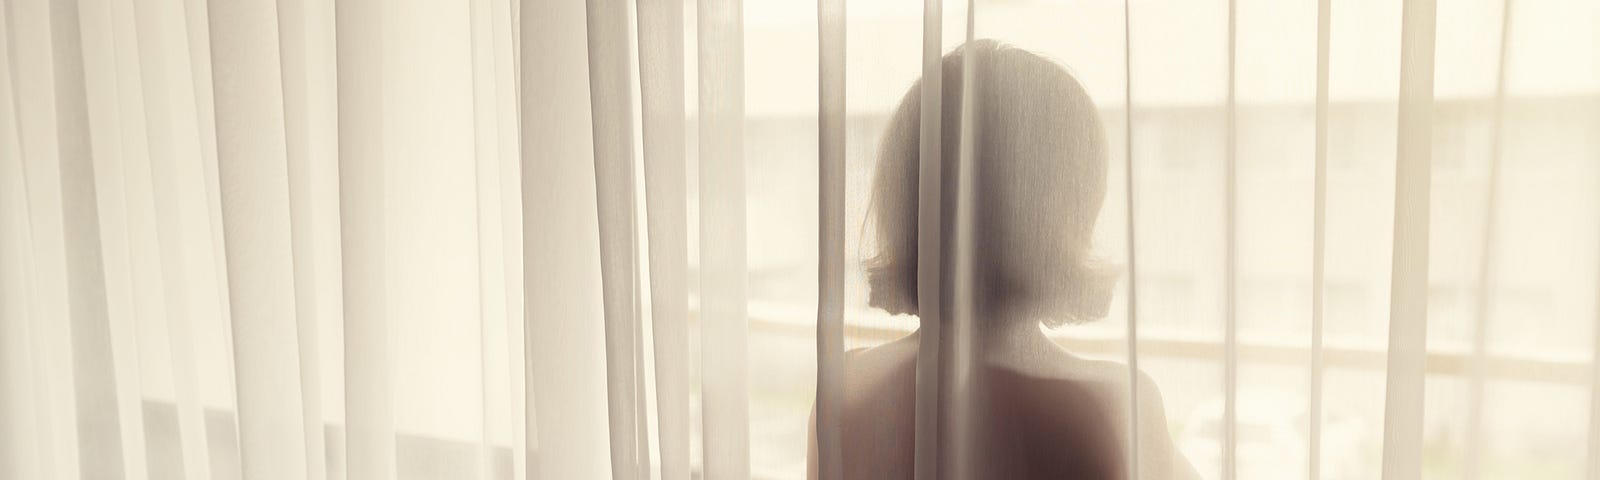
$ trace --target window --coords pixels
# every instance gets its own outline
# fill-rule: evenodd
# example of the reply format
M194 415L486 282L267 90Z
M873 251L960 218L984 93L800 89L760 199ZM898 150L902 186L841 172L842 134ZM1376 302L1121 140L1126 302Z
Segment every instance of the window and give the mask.
M1133 133L1138 201L1141 364L1163 391L1174 437L1188 449L1217 448L1222 376L1225 119L1225 72L1194 67L1226 53L1225 6L1194 7L1205 15L1164 14L1135 2L1133 13L1146 37L1136 37ZM1241 16L1238 124L1238 301L1241 405L1263 404L1280 410L1240 424L1241 478L1277 478L1283 469L1252 467L1250 458L1285 457L1261 450L1281 437L1299 443L1285 463L1303 468L1310 338L1314 43L1315 5L1270 6L1244 2L1277 18ZM1578 133L1600 129L1594 86L1518 92L1515 82L1505 108L1503 169L1496 255L1498 274L1491 301L1489 405L1522 405L1521 400L1549 394L1569 419L1587 412L1586 369L1593 321L1597 237L1593 222L1575 222L1569 208L1595 212L1600 146ZM1334 11L1333 62L1342 73L1331 80L1325 305L1324 472L1326 479L1376 477L1381 459L1394 174L1399 5L1382 2L1339 3ZM776 61L810 73L815 56L811 13L757 1L747 6L748 127L751 337L752 377L752 448L756 471L773 478L796 478L804 473L805 425L814 389L815 253L815 77L754 75ZM1435 128L1426 475L1448 475L1463 468L1465 403L1487 184L1493 65L1493 59L1441 53ZM860 264L868 189L880 134L895 103L919 74L920 8L916 5L851 5L848 46L848 277L847 348L876 345L915 329L916 321L867 310ZM982 2L976 33L1046 53L1071 67L1095 97L1114 147L1110 191L1099 225L1097 248L1111 261L1123 261L1123 105L1121 2ZM1518 478L1517 467L1559 476L1582 471L1582 422L1557 422L1551 409L1498 408L1486 416L1484 478ZM1104 321L1050 332L1065 347L1092 357L1124 359L1125 291ZM1499 10L1441 5L1440 50L1478 45L1459 24ZM1517 31L1534 30L1549 8L1519 5ZM954 4L946 6L946 47L965 35ZM1523 33L1513 35L1512 58L1531 54L1541 41ZM1208 477L1216 477L1216 456L1197 452L1190 456ZM1167 68L1185 75L1156 75Z

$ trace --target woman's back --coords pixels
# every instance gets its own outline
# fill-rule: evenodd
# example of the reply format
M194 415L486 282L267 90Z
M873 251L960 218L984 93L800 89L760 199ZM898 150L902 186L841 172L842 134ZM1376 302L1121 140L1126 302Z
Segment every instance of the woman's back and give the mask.
M946 443L946 450L965 448L971 465L968 478L1128 479L1126 447L1128 440L1128 369L1120 364L1080 359L1057 348L1032 344L1011 346L981 362L973 374L973 409L968 412L971 431L965 441ZM847 479L909 479L913 477L915 442L915 381L917 338L916 334L874 348L849 352L846 361L846 399L841 425L844 474ZM1148 380L1141 379L1140 479L1194 478L1191 467L1173 451L1158 393ZM816 478L815 447L811 457L812 478Z

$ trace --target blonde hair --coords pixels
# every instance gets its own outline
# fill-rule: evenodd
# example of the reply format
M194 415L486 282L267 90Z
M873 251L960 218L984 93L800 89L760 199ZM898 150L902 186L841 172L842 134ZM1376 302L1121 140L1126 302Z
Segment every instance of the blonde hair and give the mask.
M1116 275L1091 256L1091 238L1106 190L1107 142L1094 105L1084 88L1064 67L1039 55L992 40L977 40L944 56L942 62L942 116L943 226L951 225L961 123L962 62L965 56L975 53L973 136L974 233L975 299L980 317L1038 320L1052 326L1090 321L1105 317ZM870 305L895 314L917 314L917 225L921 81L913 84L892 116L880 147L868 216L874 227L874 251L866 261Z

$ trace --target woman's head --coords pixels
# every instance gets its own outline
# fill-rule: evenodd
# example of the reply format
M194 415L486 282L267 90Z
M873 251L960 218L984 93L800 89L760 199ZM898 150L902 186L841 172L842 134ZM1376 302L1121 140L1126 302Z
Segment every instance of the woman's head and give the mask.
M1114 277L1095 262L1089 248L1106 187L1107 143L1096 109L1083 87L1063 66L1033 53L990 40L978 40L945 55L942 62L942 106L943 224L952 223L961 122L962 62L974 57L972 116L973 166L975 298L982 323L1001 319L1042 321L1050 325L1091 321L1105 316ZM917 314L917 227L921 81L911 87L891 118L880 149L869 214L875 235L872 255L867 261L871 305L893 313Z

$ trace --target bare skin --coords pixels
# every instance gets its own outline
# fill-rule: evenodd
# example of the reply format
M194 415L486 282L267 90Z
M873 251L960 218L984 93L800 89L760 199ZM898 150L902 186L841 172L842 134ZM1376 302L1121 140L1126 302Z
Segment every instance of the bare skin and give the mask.
M985 334L973 378L981 399L974 401L972 433L966 447L972 454L972 478L1044 478L1127 479L1129 474L1124 453L1128 440L1128 368L1122 364L1081 358L1061 349L1031 323ZM844 478L851 479L911 479L913 473L916 359L919 335L915 333L873 348L853 350L846 355L845 403L842 429ZM1168 429L1159 391L1146 375L1139 375L1139 479L1190 479L1199 477L1174 447ZM814 411L808 455L808 478L818 478Z

